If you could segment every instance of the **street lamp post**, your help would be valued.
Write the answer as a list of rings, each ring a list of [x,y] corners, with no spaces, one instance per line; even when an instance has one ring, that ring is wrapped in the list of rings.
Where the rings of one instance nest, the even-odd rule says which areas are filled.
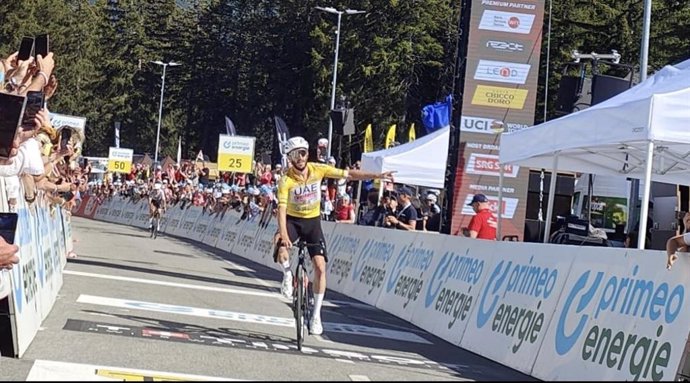
[[[160,100],[159,113],[157,132],[156,139],[156,144],[154,158],[154,164],[158,164],[158,156],[159,148],[160,132],[162,117],[163,102],[165,82],[166,69],[168,65],[172,67],[181,65],[181,64],[173,62],[164,63],[159,60],[157,61],[151,61],[151,63],[163,66],[162,81]]]
[[[356,14],[362,14],[367,12],[357,10],[347,9],[343,11],[340,11],[332,7],[318,7],[317,5],[316,9],[333,14],[337,14],[338,17],[337,22],[336,41],[332,84],[331,101],[330,108],[332,111],[335,107],[336,88],[339,47],[340,34],[341,18],[343,14],[351,15]],[[333,126],[332,119],[329,118],[328,142],[327,153],[327,157],[331,156]]]

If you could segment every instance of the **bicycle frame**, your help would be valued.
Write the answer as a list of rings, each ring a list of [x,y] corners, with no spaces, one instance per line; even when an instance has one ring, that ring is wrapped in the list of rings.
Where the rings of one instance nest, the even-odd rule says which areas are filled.
[[[309,244],[300,240],[297,244],[298,249],[298,262],[296,267],[295,276],[293,280],[293,309],[295,317],[297,336],[297,349],[301,351],[304,338],[304,329],[305,325],[310,332],[309,324],[311,319],[314,301],[313,292],[310,283],[305,263],[308,247],[315,246],[323,246],[320,244]]]

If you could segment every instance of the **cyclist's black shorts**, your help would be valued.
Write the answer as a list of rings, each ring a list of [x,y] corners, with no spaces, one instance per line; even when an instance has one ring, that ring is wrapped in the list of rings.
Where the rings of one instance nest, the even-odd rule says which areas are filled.
[[[327,263],[328,259],[326,254],[325,239],[321,226],[321,216],[312,218],[301,218],[290,216],[288,215],[286,219],[287,229],[290,241],[295,244],[299,238],[310,244],[322,243],[322,247],[312,246],[308,247],[309,254],[312,258],[317,255],[323,255]],[[277,261],[277,250],[280,245],[279,243],[274,254],[274,261]]]
[[[157,209],[160,209],[161,203],[161,201],[159,200],[152,199],[151,202],[153,206]]]

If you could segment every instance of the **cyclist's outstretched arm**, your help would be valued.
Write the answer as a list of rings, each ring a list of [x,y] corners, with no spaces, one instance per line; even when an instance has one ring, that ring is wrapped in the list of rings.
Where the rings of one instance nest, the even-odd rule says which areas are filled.
[[[348,175],[351,180],[356,180],[379,179],[384,179],[389,181],[393,181],[393,175],[396,171],[389,171],[381,173],[369,172],[355,169],[351,169],[348,171]]]

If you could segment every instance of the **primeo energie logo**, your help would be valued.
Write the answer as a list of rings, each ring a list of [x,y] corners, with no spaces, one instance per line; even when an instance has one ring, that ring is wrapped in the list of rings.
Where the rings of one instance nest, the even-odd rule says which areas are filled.
[[[565,299],[557,324],[555,339],[555,350],[560,356],[569,353],[580,339],[584,337],[581,350],[575,350],[583,361],[606,366],[611,369],[620,370],[625,367],[635,381],[641,378],[659,380],[664,378],[663,368],[667,368],[673,348],[669,342],[660,343],[658,338],[662,335],[664,327],[661,322],[656,329],[655,336],[644,336],[639,333],[644,330],[643,321],[661,321],[668,325],[675,321],[682,309],[684,301],[684,286],[679,284],[672,288],[666,282],[656,285],[654,281],[635,278],[640,268],[637,264],[633,269],[632,276],[611,276],[604,282],[604,272],[599,272],[592,278],[589,270],[582,273],[568,293],[563,295]],[[612,328],[592,326],[585,333],[585,328],[590,320],[598,318],[599,314],[606,311],[616,312],[620,315],[643,323],[632,328],[616,329],[616,321],[607,322]],[[574,326],[567,326],[568,318],[576,318]],[[593,298],[601,291],[598,301]],[[595,312],[593,319],[587,313]]]
[[[514,353],[518,352],[524,341],[533,344],[537,341],[544,324],[544,313],[540,310],[542,301],[548,299],[555,287],[558,277],[558,270],[531,264],[535,257],[530,257],[528,264],[521,264],[503,260],[498,263],[488,278],[480,298],[477,313],[477,328],[481,328],[490,322],[492,331],[511,338],[517,338],[510,350]],[[520,307],[519,303],[511,304],[511,296],[522,296],[529,298],[539,299],[535,310],[530,308]]]

